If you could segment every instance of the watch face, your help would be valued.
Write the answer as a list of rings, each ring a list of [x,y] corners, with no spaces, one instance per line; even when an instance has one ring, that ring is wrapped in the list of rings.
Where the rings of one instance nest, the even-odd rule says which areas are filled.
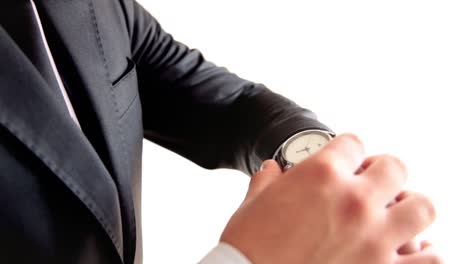
[[[282,151],[283,157],[288,161],[292,163],[297,164],[311,155],[315,153],[325,145],[331,140],[331,136],[327,133],[319,131],[307,131],[298,134],[287,141]]]

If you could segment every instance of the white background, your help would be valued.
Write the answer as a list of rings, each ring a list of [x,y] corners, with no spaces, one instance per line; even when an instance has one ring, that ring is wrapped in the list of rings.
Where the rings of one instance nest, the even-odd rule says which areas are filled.
[[[407,188],[423,192],[431,196],[438,209],[438,220],[422,237],[432,240],[449,264],[465,263],[468,215],[466,204],[468,200],[468,142],[467,107],[468,69],[468,7],[465,1],[360,1],[281,1],[239,0],[235,1],[209,0],[140,0],[148,9],[175,38],[202,51],[207,59],[223,66],[245,78],[262,83],[317,113],[320,120],[338,132],[355,132],[366,142],[369,154],[390,153],[400,156],[409,167],[410,177]],[[224,226],[243,198],[249,178],[239,172],[223,170],[207,171],[176,155],[146,141],[144,146],[143,211],[145,263],[195,263],[217,244],[218,238]]]

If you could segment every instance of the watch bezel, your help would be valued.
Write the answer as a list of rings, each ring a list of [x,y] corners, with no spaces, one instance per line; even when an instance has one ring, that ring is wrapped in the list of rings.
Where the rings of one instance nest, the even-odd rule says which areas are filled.
[[[333,133],[326,131],[318,129],[307,129],[309,130],[304,130],[297,133],[290,137],[279,147],[275,153],[274,158],[280,165],[284,170],[288,169],[295,165],[295,163],[288,161],[285,157],[285,150],[289,144],[299,137],[303,136],[307,134],[317,134],[326,137],[329,141],[333,139],[334,135]]]

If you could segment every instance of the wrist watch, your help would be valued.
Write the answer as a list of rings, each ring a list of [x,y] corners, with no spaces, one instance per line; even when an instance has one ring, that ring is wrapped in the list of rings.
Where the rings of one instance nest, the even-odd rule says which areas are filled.
[[[303,160],[317,152],[319,150],[331,140],[333,139],[334,135],[333,133],[323,130],[313,129],[298,132],[285,141],[276,151],[273,157],[278,163],[283,170],[287,170]]]

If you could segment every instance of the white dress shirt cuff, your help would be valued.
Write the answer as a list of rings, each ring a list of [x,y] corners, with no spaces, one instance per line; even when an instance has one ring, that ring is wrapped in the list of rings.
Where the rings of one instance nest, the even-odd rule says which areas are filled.
[[[240,251],[230,245],[226,243],[220,242],[217,246],[202,259],[198,264],[252,264]]]

